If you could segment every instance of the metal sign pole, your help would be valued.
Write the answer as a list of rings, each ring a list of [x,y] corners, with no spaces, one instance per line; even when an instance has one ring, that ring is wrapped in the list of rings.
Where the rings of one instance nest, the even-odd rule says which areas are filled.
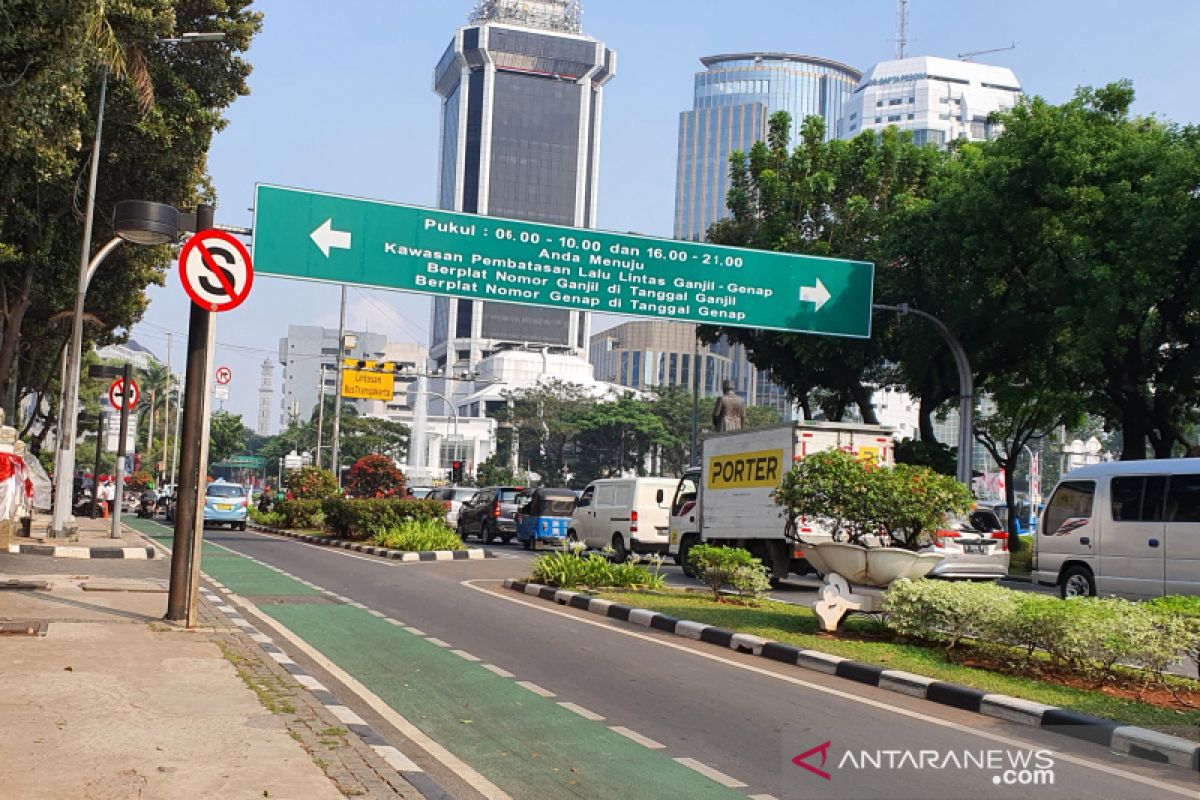
[[[213,313],[193,303],[190,310],[184,393],[182,401],[182,431],[177,430],[176,444],[179,449],[179,473],[175,491],[176,501],[167,613],[165,617],[168,621],[187,622],[192,604],[189,594],[192,561],[198,556],[198,550],[193,551],[198,491],[202,486],[200,440],[206,421],[203,416],[208,392],[209,358],[206,352],[211,335]],[[197,230],[206,230],[212,228],[214,212],[212,205],[202,204],[197,207]]]
[[[123,499],[123,487],[125,472],[126,442],[130,409],[134,395],[132,388],[132,373],[131,364],[127,362],[124,366],[122,376],[122,403],[120,414],[119,436],[115,471],[116,475],[115,484],[114,505],[111,516],[112,520],[110,538],[120,539],[121,514]]]
[[[210,439],[212,394],[204,390],[203,397],[202,419],[197,446],[199,451],[198,468],[199,481],[196,487],[191,558],[188,566],[189,572],[188,597],[186,623],[187,628],[195,627],[199,589],[201,555],[203,540],[204,520],[203,509],[206,497],[208,462],[208,452]],[[212,374],[215,346],[215,314],[209,313],[208,335],[205,347],[206,352],[205,377]]]

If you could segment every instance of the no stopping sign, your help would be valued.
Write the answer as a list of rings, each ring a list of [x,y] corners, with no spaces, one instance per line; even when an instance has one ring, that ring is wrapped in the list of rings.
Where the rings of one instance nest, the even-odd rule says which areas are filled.
[[[179,263],[180,278],[185,290],[194,303],[207,311],[220,312],[231,310],[241,304],[249,294],[253,281],[253,271],[249,254],[241,242],[225,231],[207,230],[196,234],[188,240],[181,251]]]

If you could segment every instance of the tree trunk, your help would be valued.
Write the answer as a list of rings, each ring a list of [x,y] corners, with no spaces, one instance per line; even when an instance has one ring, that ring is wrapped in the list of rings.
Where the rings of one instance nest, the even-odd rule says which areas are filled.
[[[31,292],[34,273],[33,264],[28,264],[22,277],[18,296],[11,299],[4,322],[3,333],[0,337],[0,397],[3,401],[5,415],[8,420],[15,420],[15,401],[17,392],[13,391],[14,365],[24,317],[31,303]]]
[[[1120,460],[1125,461],[1145,459],[1146,449],[1146,443],[1149,433],[1145,415],[1142,410],[1136,407],[1126,399],[1121,411],[1123,440],[1122,451]]]
[[[931,402],[929,398],[923,396],[919,399],[918,422],[919,437],[922,442],[937,443],[937,439],[934,430],[932,417],[938,406]]]
[[[851,395],[859,410],[865,424],[879,425],[878,416],[874,407],[871,401],[872,397],[872,393],[861,384],[856,382],[850,389]]]

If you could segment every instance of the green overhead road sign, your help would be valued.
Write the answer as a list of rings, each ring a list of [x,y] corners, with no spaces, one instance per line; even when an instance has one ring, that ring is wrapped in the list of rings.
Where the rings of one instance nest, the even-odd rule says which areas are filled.
[[[805,256],[517,221],[259,184],[256,189],[253,260],[256,273],[441,295],[712,324],[865,338],[870,336],[874,267],[869,263]]]

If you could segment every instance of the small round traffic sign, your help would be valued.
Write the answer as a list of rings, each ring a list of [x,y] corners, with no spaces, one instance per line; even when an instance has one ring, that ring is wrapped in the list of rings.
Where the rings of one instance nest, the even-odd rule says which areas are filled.
[[[253,271],[249,254],[241,242],[226,232],[215,230],[205,230],[197,233],[188,240],[181,251],[179,265],[180,277],[185,290],[194,303],[207,311],[220,312],[231,310],[241,304],[249,294],[253,281]]]
[[[232,378],[232,374],[231,369],[225,366],[220,366],[216,372],[216,382],[221,385],[226,385],[230,383]]]
[[[109,387],[108,395],[110,402],[114,409],[123,410],[127,404],[131,409],[136,407],[140,398],[140,390],[135,380],[130,379],[127,393],[123,378],[118,378]]]

